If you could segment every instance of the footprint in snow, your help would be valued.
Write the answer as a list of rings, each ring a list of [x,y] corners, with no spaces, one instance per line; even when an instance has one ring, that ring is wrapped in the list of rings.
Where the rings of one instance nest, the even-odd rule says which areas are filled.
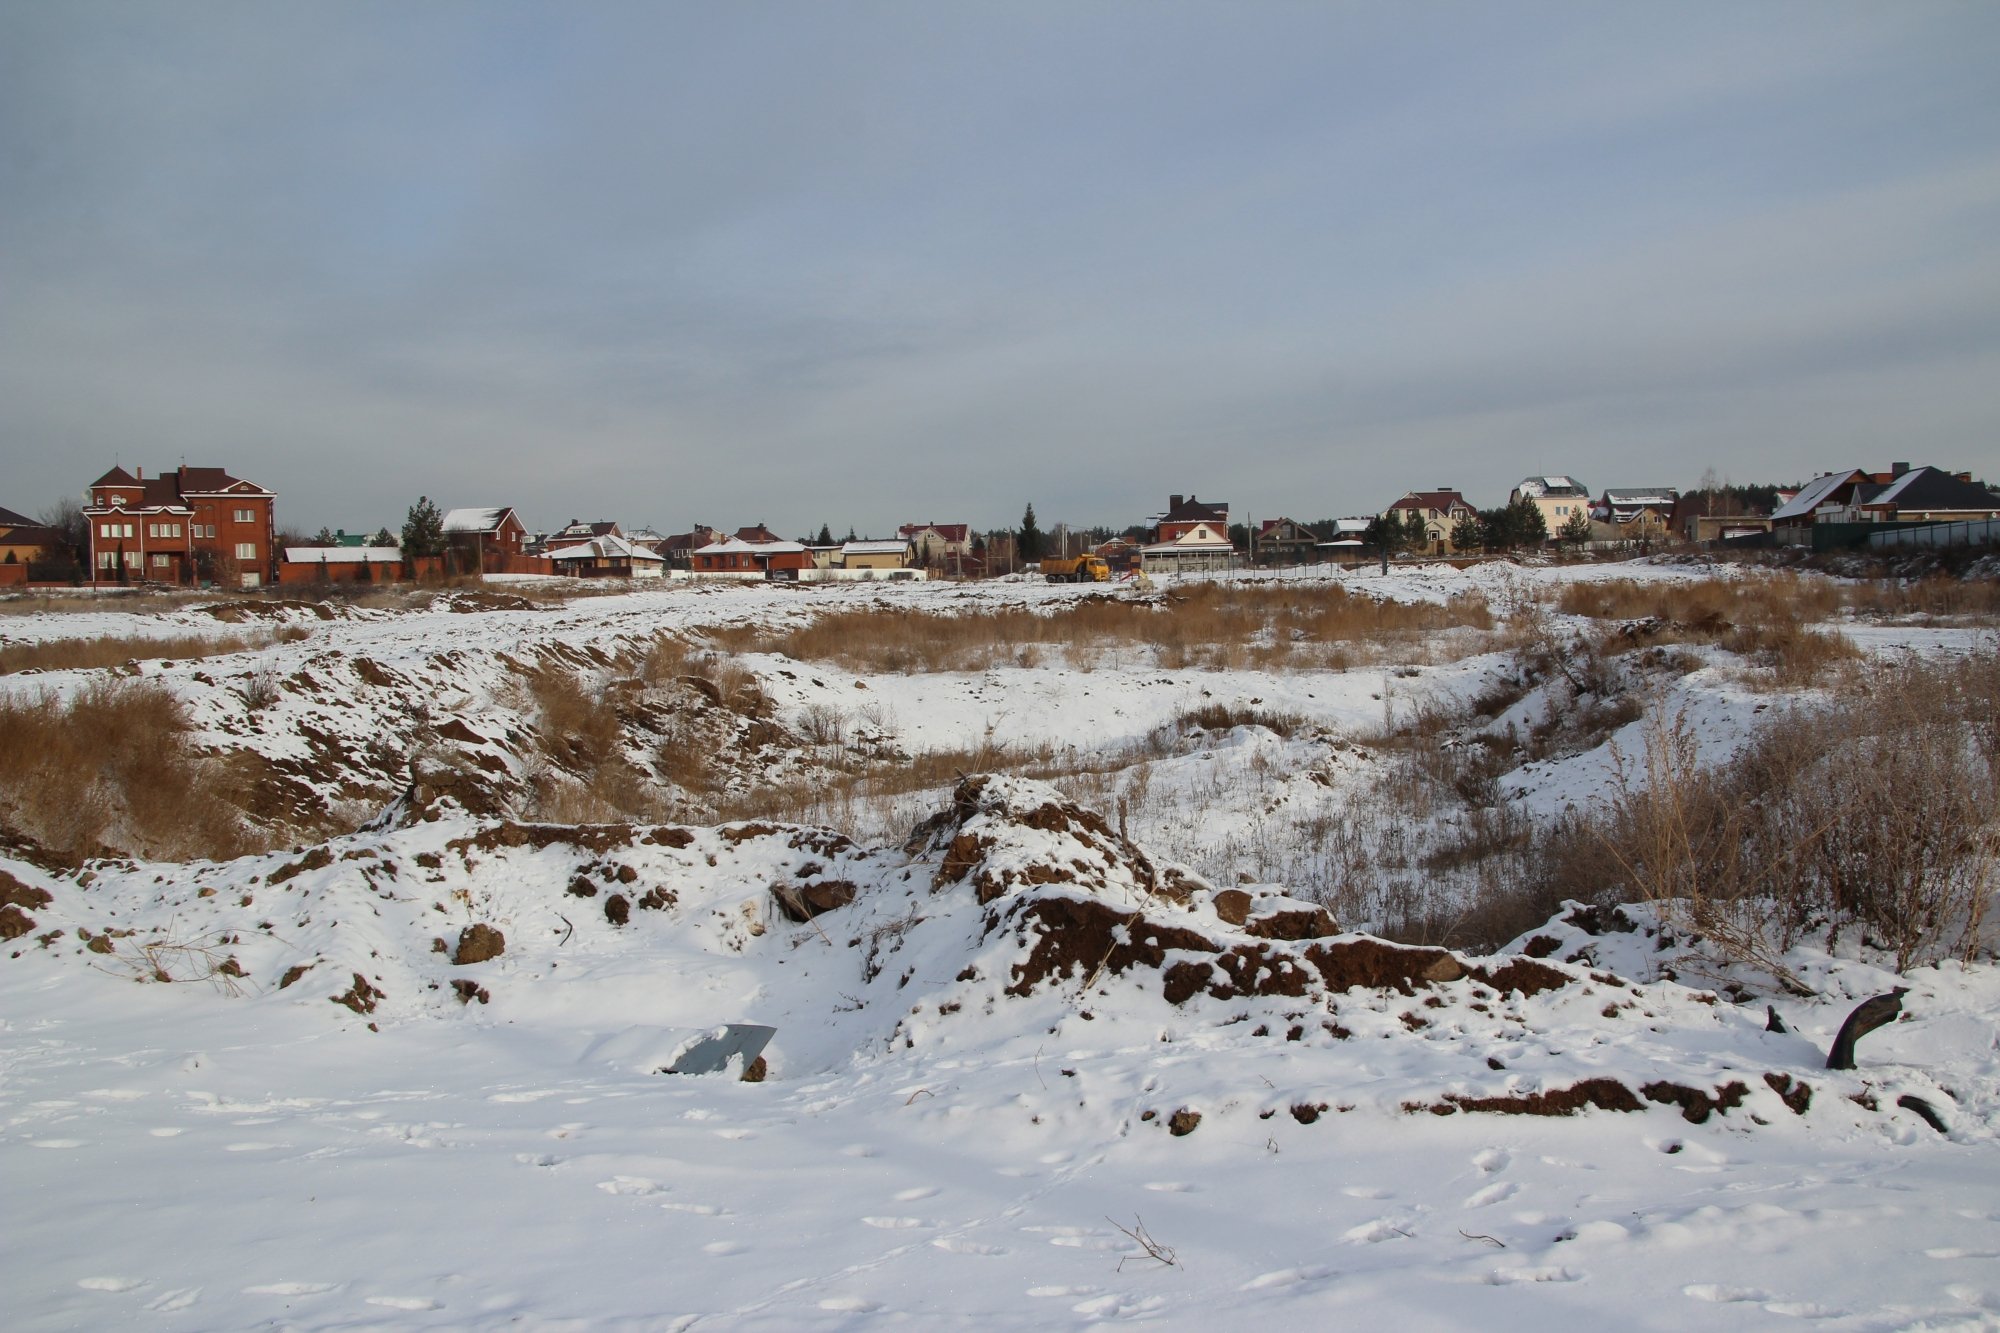
[[[840,1150],[843,1156],[858,1158],[872,1158],[880,1155],[881,1150],[873,1145],[861,1144],[853,1144],[844,1147]]]
[[[1343,1188],[1341,1192],[1348,1197],[1370,1200],[1380,1200],[1394,1197],[1393,1192],[1383,1188],[1368,1186],[1350,1186]]]
[[[1714,1303],[1765,1302],[1773,1299],[1770,1294],[1755,1288],[1740,1287],[1724,1284],[1701,1283],[1683,1287],[1684,1294],[1694,1299]]]
[[[550,1154],[516,1154],[514,1159],[518,1164],[541,1168],[551,1168],[559,1165],[565,1160],[561,1157]]]
[[[1847,1310],[1837,1307],[1826,1306],[1813,1302],[1789,1301],[1772,1301],[1761,1307],[1768,1313],[1790,1317],[1813,1319],[1842,1318],[1848,1314]]]
[[[441,1308],[440,1303],[432,1299],[419,1297],[370,1296],[365,1298],[367,1304],[380,1307],[405,1311],[427,1311]]]
[[[1196,1191],[1197,1187],[1185,1182],[1148,1182],[1143,1187],[1150,1191],[1175,1193]]]
[[[168,1290],[147,1304],[147,1309],[160,1312],[171,1312],[185,1309],[197,1303],[202,1290],[198,1287]]]
[[[1241,1286],[1238,1290],[1247,1291],[1290,1287],[1302,1284],[1321,1281],[1333,1275],[1335,1270],[1324,1265],[1276,1270],[1259,1275]]]
[[[75,1285],[84,1290],[112,1293],[121,1293],[131,1291],[147,1285],[147,1280],[142,1278],[110,1276],[100,1276],[81,1279]]]
[[[1028,1288],[1026,1294],[1032,1298],[1065,1298],[1073,1296],[1088,1295],[1096,1292],[1096,1288],[1085,1286],[1073,1286],[1052,1285]]]
[[[41,1149],[71,1149],[86,1146],[86,1141],[78,1139],[53,1138],[30,1141],[30,1146]]]
[[[882,1308],[880,1303],[856,1297],[832,1297],[818,1301],[818,1308],[832,1312],[866,1313],[876,1311]]]
[[[1505,1149],[1489,1148],[1478,1153],[1471,1159],[1474,1166],[1484,1173],[1493,1173],[1503,1170],[1510,1164],[1511,1156]]]
[[[165,1138],[175,1137],[185,1133],[184,1129],[176,1127],[158,1127],[147,1131],[152,1137]]]
[[[647,1178],[635,1176],[618,1175],[609,1180],[597,1182],[597,1189],[611,1194],[623,1196],[644,1196],[664,1191],[667,1187]]]
[[[925,1186],[902,1190],[894,1195],[895,1201],[914,1201],[935,1196],[939,1192],[937,1187]]]
[[[1512,1182],[1495,1182],[1476,1191],[1465,1199],[1463,1207],[1470,1209],[1484,1207],[1510,1198],[1519,1192],[1519,1186]]]
[[[1139,1299],[1115,1293],[1111,1293],[1085,1300],[1072,1306],[1073,1312],[1097,1318],[1112,1318],[1151,1313],[1162,1309],[1166,1304],[1164,1298],[1156,1296]]]
[[[725,1209],[720,1206],[707,1204],[666,1202],[659,1205],[663,1210],[682,1212],[702,1216],[725,1216]]]
[[[339,1284],[333,1283],[299,1282],[275,1282],[241,1288],[242,1295],[297,1296],[322,1294],[336,1290]]]
[[[703,1253],[718,1257],[732,1256],[743,1252],[745,1248],[741,1243],[730,1241],[716,1241],[701,1246]]]
[[[934,1224],[918,1218],[902,1216],[864,1216],[861,1220],[864,1224],[873,1228],[890,1230],[914,1228]]]
[[[1582,1275],[1565,1267],[1557,1266],[1539,1266],[1496,1270],[1485,1279],[1489,1285],[1507,1285],[1524,1283],[1571,1282],[1580,1280]]]
[[[955,1254],[990,1256],[1004,1255],[1010,1252],[1004,1247],[984,1244],[954,1237],[944,1237],[932,1240],[933,1247]]]

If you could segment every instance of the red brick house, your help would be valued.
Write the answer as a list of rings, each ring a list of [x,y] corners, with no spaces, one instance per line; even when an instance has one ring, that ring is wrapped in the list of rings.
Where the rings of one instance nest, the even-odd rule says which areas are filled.
[[[695,575],[721,575],[736,578],[796,579],[799,571],[812,567],[811,552],[801,543],[779,540],[752,542],[738,536],[709,544],[691,553],[692,571]]]
[[[183,467],[149,479],[116,466],[90,486],[90,503],[83,508],[90,529],[92,578],[95,582],[140,580],[188,585],[207,580],[224,586],[259,587],[275,579],[275,493],[253,483],[236,478],[220,467]]]
[[[1202,503],[1193,495],[1172,494],[1167,511],[1156,520],[1155,544],[1170,544],[1188,535],[1199,525],[1206,525],[1212,530],[1227,534],[1229,525],[1227,502]]]
[[[524,556],[527,539],[526,529],[511,507],[453,509],[444,514],[442,526],[445,539],[462,573],[506,572]]]

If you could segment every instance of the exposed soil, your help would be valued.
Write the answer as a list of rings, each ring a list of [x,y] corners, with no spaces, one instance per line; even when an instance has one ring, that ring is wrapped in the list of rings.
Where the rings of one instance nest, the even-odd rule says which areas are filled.
[[[1622,1083],[1607,1076],[1583,1080],[1568,1087],[1534,1093],[1488,1097],[1470,1097],[1457,1094],[1448,1094],[1443,1103],[1426,1107],[1418,1104],[1406,1105],[1405,1110],[1429,1109],[1436,1114],[1451,1114],[1454,1110],[1536,1116],[1570,1116],[1588,1107],[1617,1112],[1637,1112],[1643,1110],[1643,1103]]]
[[[1705,1123],[1715,1112],[1726,1112],[1740,1105],[1748,1094],[1748,1087],[1740,1081],[1733,1081],[1718,1088],[1712,1093],[1661,1080],[1642,1086],[1641,1091],[1647,1099],[1657,1103],[1680,1106],[1684,1119],[1695,1124]]]
[[[464,966],[487,961],[504,955],[506,945],[503,931],[484,923],[477,923],[464,928],[461,932],[452,960],[455,965]]]
[[[346,992],[330,997],[332,1002],[348,1008],[358,1015],[364,1015],[374,1012],[378,1001],[386,997],[386,993],[375,987],[361,974],[357,972],[352,975],[352,985]]]

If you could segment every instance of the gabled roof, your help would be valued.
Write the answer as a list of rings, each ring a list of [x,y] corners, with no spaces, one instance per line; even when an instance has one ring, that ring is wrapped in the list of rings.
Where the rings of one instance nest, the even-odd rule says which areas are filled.
[[[442,526],[445,533],[486,533],[497,532],[507,517],[513,513],[510,507],[491,508],[456,508],[444,513]]]
[[[0,527],[12,528],[16,527],[39,526],[36,521],[0,506]]]
[[[1678,492],[1672,488],[1664,487],[1646,488],[1609,488],[1603,493],[1606,503],[1614,505],[1671,505],[1678,499]]]
[[[735,534],[736,539],[751,543],[769,543],[783,540],[764,526],[760,524],[739,528]]]
[[[1153,553],[1173,551],[1202,550],[1212,550],[1217,552],[1234,549],[1233,543],[1227,537],[1226,530],[1218,531],[1218,526],[1203,522],[1197,524],[1173,539],[1144,546],[1140,551]]]
[[[1286,517],[1263,520],[1259,527],[1259,535],[1268,534],[1282,525],[1288,525],[1292,528],[1310,537],[1312,535],[1308,526]]]
[[[898,532],[901,537],[913,538],[927,531],[935,531],[943,540],[954,543],[967,541],[969,532],[969,525],[961,523],[955,524],[940,524],[934,522],[921,524],[909,524],[899,527]]]
[[[618,536],[606,535],[582,543],[547,552],[546,558],[552,561],[597,561],[609,559],[627,559],[642,562],[663,563],[663,557],[650,549]]]
[[[1227,525],[1228,502],[1201,502],[1191,494],[1179,503],[1170,505],[1168,511],[1161,516],[1160,522],[1214,522]]]
[[[1844,471],[1827,473],[1815,478],[1799,491],[1794,498],[1778,508],[1772,515],[1774,521],[1808,516],[1839,488],[1851,482],[1870,482],[1869,475],[1858,469],[1849,469]]]
[[[120,466],[115,466],[90,485],[96,487],[119,485],[137,485],[139,480]]]
[[[1564,475],[1549,475],[1524,478],[1514,489],[1518,494],[1532,498],[1587,498],[1587,489],[1574,479]]]
[[[731,554],[770,554],[804,552],[807,548],[801,543],[783,540],[760,542],[747,541],[739,537],[730,537],[698,548],[694,553],[700,555]]]
[[[184,465],[170,478],[161,479],[171,481],[180,495],[207,495],[228,493],[245,494],[272,494],[259,485],[235,477],[220,467],[189,467]]]
[[[2000,508],[2000,497],[1982,487],[1934,467],[1924,466],[1912,469],[1895,478],[1878,492],[1868,497],[1864,503],[1871,507],[1886,506],[1924,510],[1977,510]]]
[[[1391,510],[1435,509],[1450,512],[1456,509],[1469,509],[1473,508],[1460,492],[1453,490],[1434,490],[1436,491],[1411,492],[1390,506]]]

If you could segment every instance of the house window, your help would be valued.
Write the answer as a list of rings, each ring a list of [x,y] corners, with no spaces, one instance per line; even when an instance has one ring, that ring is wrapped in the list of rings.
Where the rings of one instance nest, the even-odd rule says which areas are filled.
[[[180,538],[182,534],[182,525],[178,523],[150,523],[148,527],[148,536],[154,538]]]
[[[198,524],[192,526],[192,537],[213,539],[216,535],[215,525],[211,524],[203,525]]]
[[[100,528],[100,536],[106,538],[133,537],[135,524],[127,523],[103,523]]]
[[[112,571],[118,567],[119,553],[115,551],[104,551],[98,553],[98,568]]]
[[[256,521],[256,515],[254,509],[237,509],[233,511],[234,521],[240,523],[250,523]]]
[[[151,565],[157,569],[164,569],[170,566],[171,558],[168,553],[154,553],[151,557]]]
[[[235,556],[239,559],[255,559],[257,555],[257,549],[254,543],[243,542],[235,544]]]

